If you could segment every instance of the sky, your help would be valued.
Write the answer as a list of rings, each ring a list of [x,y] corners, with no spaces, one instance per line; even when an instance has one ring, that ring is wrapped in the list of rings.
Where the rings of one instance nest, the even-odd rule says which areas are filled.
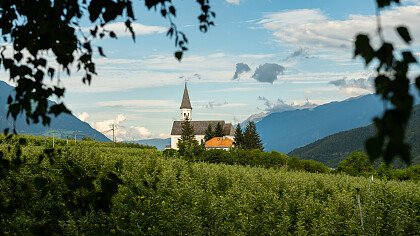
[[[242,122],[253,114],[274,112],[288,109],[309,107],[335,101],[339,101],[373,92],[372,78],[375,74],[373,67],[366,68],[361,60],[353,57],[353,41],[357,33],[367,33],[377,47],[378,37],[375,32],[376,24],[374,1],[358,0],[348,1],[326,0],[219,0],[209,3],[216,13],[215,24],[207,33],[201,33],[198,28],[199,5],[192,1],[173,1],[178,13],[174,21],[180,30],[187,34],[189,45],[181,63],[172,56],[176,49],[172,40],[166,37],[169,23],[153,10],[147,11],[143,1],[134,1],[136,20],[134,27],[137,36],[136,43],[132,40],[123,23],[117,22],[110,24],[107,28],[116,32],[119,39],[97,40],[94,45],[103,46],[106,57],[95,56],[98,75],[89,87],[81,82],[82,74],[74,73],[68,77],[62,76],[59,83],[67,88],[64,101],[76,116],[101,132],[109,130],[112,123],[117,124],[116,136],[118,141],[169,137],[173,121],[180,118],[179,110],[185,81],[187,81],[193,111],[192,120],[224,120],[235,123]],[[385,37],[401,50],[409,48],[420,57],[420,26],[420,0],[403,0],[401,6],[388,9],[381,14]],[[402,24],[408,26],[415,41],[408,47],[396,35],[394,27]],[[1,71],[0,78],[8,83],[7,74]],[[418,65],[413,71],[419,71]],[[105,133],[109,138],[112,133]]]

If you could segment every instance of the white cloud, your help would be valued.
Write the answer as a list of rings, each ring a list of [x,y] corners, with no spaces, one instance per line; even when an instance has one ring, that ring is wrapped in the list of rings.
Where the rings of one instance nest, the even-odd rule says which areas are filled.
[[[178,102],[176,102],[172,100],[112,100],[114,101],[110,101],[98,102],[97,105],[100,106],[104,107],[111,106],[120,106],[134,108],[174,108],[178,106]]]
[[[134,31],[136,35],[147,35],[154,34],[163,33],[167,31],[167,28],[160,26],[151,26],[138,23],[132,23],[132,26]],[[116,33],[117,37],[131,36],[131,34],[123,22],[117,22],[115,23],[111,23],[106,25],[105,28],[107,30],[112,31]]]
[[[125,137],[126,140],[133,139],[142,139],[149,138],[153,135],[152,134],[147,128],[143,127],[135,126],[131,126],[128,130]]]
[[[83,113],[77,113],[77,115],[76,115],[78,119],[80,119],[82,121],[86,122],[88,120],[89,116],[90,115],[86,112],[81,112]]]
[[[226,2],[230,4],[239,5],[241,0],[226,0]]]
[[[123,114],[118,114],[115,118],[96,122],[91,123],[92,127],[101,132],[105,134],[108,138],[112,139],[112,126],[115,125],[114,134],[117,141],[126,141],[142,139],[148,138],[152,137],[153,133],[148,129],[146,127],[133,125],[128,127],[124,126],[123,123],[127,122],[127,117]]]
[[[164,133],[160,133],[158,137],[162,139],[170,138],[170,134]]]
[[[309,46],[313,48],[329,49],[333,50],[338,48],[351,49],[354,38],[357,33],[375,34],[376,30],[376,15],[349,15],[345,20],[337,20],[329,18],[325,13],[318,9],[300,9],[266,14],[263,19],[257,23],[270,31],[271,31],[276,39],[281,42],[296,46]],[[414,39],[420,38],[420,29],[416,22],[420,22],[420,6],[402,6],[386,10],[381,12],[382,23],[385,37],[388,41],[396,42],[399,46],[404,46],[393,28],[398,25],[407,25],[409,28]]]
[[[126,120],[126,116],[125,118],[124,114],[119,114],[113,119],[106,120],[95,122],[94,122],[91,124],[93,128],[94,128],[100,132],[104,132],[109,130],[111,129],[111,125],[117,125],[117,126],[122,122]],[[117,130],[116,134],[119,134],[119,130],[117,127],[116,132]],[[112,136],[112,133],[111,134]]]

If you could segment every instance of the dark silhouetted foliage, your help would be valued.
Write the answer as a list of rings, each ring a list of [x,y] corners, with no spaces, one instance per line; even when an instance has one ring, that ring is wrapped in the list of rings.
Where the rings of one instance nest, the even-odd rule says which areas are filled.
[[[375,61],[377,74],[375,80],[376,94],[381,96],[385,103],[389,104],[382,117],[378,117],[374,119],[374,123],[377,130],[376,136],[367,140],[365,146],[371,160],[375,160],[381,157],[387,163],[391,163],[395,157],[399,157],[408,165],[411,161],[410,148],[405,139],[406,133],[406,129],[410,116],[413,104],[413,97],[409,94],[410,81],[408,74],[410,66],[418,63],[412,52],[408,50],[400,51],[395,50],[394,46],[384,38],[380,17],[380,10],[384,8],[389,7],[393,4],[399,4],[400,0],[376,0],[378,10],[377,31],[381,44],[379,48],[375,48],[371,45],[369,36],[364,34],[357,35],[355,39],[355,44],[354,57],[359,56],[363,58],[367,67]],[[408,29],[404,26],[397,26],[395,30],[408,46],[412,40]],[[420,76],[417,76],[416,81],[417,88],[420,89],[418,80]]]
[[[9,74],[9,78],[17,84],[15,96],[8,97],[8,115],[16,119],[19,113],[25,113],[27,123],[40,123],[47,126],[50,122],[52,115],[56,116],[62,113],[71,113],[62,102],[48,106],[48,98],[55,96],[59,100],[64,96],[65,88],[52,85],[46,82],[46,78],[54,79],[61,71],[71,75],[71,65],[75,65],[84,75],[82,79],[83,83],[90,84],[93,76],[97,74],[94,61],[94,52],[98,52],[99,56],[105,56],[104,49],[96,45],[95,40],[107,37],[116,39],[117,35],[113,31],[105,30],[108,23],[122,20],[135,41],[135,33],[132,26],[135,18],[131,0],[94,0],[88,1],[66,0],[40,0],[34,1],[16,0],[14,1],[0,1],[0,34],[5,46],[2,46],[0,54],[0,64]],[[144,4],[149,9],[160,9],[161,16],[169,20],[170,26],[166,36],[174,39],[177,50],[174,55],[180,61],[187,48],[188,41],[186,35],[178,29],[173,20],[176,16],[176,9],[171,0],[145,0]],[[214,25],[212,20],[215,16],[207,0],[196,0],[201,10],[198,19],[200,31],[207,32],[208,28]],[[85,32],[81,25],[84,20],[89,22],[89,33]],[[53,57],[53,61],[47,59],[47,55]],[[11,56],[4,52],[12,52]]]

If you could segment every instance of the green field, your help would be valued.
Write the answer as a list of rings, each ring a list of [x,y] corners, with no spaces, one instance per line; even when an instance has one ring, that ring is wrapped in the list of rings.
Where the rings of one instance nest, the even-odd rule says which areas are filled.
[[[2,154],[0,172],[0,234],[36,234],[137,235],[281,235],[420,235],[420,183],[408,181],[400,182],[339,175],[287,171],[281,168],[266,168],[190,162],[182,159],[165,157],[156,149],[145,149],[138,146],[104,144],[89,142],[70,143],[54,150],[35,145],[33,140],[21,148],[6,143],[0,144]],[[361,226],[360,212],[356,201],[359,188],[364,227]]]

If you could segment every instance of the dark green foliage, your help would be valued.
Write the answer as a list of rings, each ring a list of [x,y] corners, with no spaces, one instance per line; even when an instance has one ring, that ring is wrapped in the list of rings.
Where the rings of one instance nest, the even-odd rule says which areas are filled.
[[[244,136],[243,147],[245,149],[256,149],[263,150],[263,146],[261,140],[257,131],[255,123],[252,121],[248,122],[248,123],[243,136]]]
[[[213,163],[222,164],[237,165],[261,167],[268,168],[285,169],[297,171],[304,171],[312,173],[329,173],[329,168],[321,163],[316,161],[310,160],[301,160],[295,157],[289,157],[284,154],[276,152],[264,152],[258,149],[249,150],[237,149],[232,151],[218,150],[208,150],[203,152],[195,158],[195,161]]]
[[[205,131],[205,135],[204,137],[205,141],[207,141],[213,138],[214,136],[215,138],[215,134],[212,129],[211,125],[210,123]]]
[[[188,120],[187,120],[182,123],[182,130],[181,137],[179,141],[190,141],[195,139],[194,131],[193,126],[192,126],[190,121]]]
[[[376,173],[378,177],[383,179],[390,180],[394,180],[405,181],[409,180],[416,181],[420,181],[420,165],[413,165],[408,167],[404,169],[396,169],[391,166],[392,165],[387,165],[386,163],[382,162],[378,168]]]
[[[368,176],[373,175],[375,171],[373,166],[369,158],[365,153],[361,152],[354,152],[348,157],[344,160],[340,162],[338,166],[337,171],[342,172],[348,174],[352,176]]]
[[[223,137],[224,135],[224,133],[222,125],[219,123],[217,123],[214,133],[214,137]]]
[[[166,149],[162,152],[165,157],[171,157],[169,158],[176,157],[178,156],[178,151],[175,149]]]
[[[46,126],[50,123],[52,115],[56,116],[62,113],[71,113],[63,103],[49,106],[47,99],[54,96],[61,99],[66,89],[45,82],[46,76],[53,80],[55,75],[60,73],[54,68],[62,68],[63,72],[70,75],[73,65],[84,74],[82,79],[83,83],[90,84],[93,76],[97,74],[95,64],[93,59],[94,55],[92,46],[97,44],[93,41],[106,37],[117,38],[115,32],[106,30],[106,25],[111,22],[123,20],[134,41],[135,35],[132,25],[135,19],[132,0],[97,0],[87,1],[65,0],[41,0],[36,1],[18,0],[14,1],[0,1],[0,33],[5,45],[9,44],[13,46],[10,51],[6,46],[2,46],[0,64],[9,74],[9,78],[17,84],[15,96],[8,98],[8,114],[15,120],[20,113],[26,113],[27,123],[41,123]],[[175,57],[180,61],[187,48],[188,41],[186,35],[178,29],[173,20],[176,16],[176,10],[171,0],[145,0],[145,5],[148,9],[155,8],[160,8],[160,14],[169,21],[170,25],[167,36],[174,39],[177,50]],[[215,15],[207,1],[198,0],[197,3],[200,7],[200,13],[198,17],[200,31],[205,32],[212,26]],[[89,36],[84,31],[80,22],[89,22]],[[98,46],[98,55],[105,56],[103,48]],[[45,55],[49,55],[56,60],[50,63]]]
[[[399,157],[408,165],[411,161],[410,148],[405,139],[406,130],[413,104],[413,98],[409,91],[409,85],[410,81],[408,77],[409,67],[417,62],[410,51],[397,52],[392,44],[386,41],[382,33],[382,27],[378,19],[377,31],[382,44],[378,49],[374,49],[371,45],[367,35],[360,34],[356,36],[354,56],[361,56],[365,61],[366,67],[373,61],[377,62],[376,68],[377,74],[375,81],[376,93],[381,96],[386,103],[391,105],[385,111],[382,117],[374,119],[374,123],[377,130],[376,136],[371,138],[366,141],[366,149],[372,161],[382,157],[386,163],[391,163],[395,157]],[[412,41],[409,31],[405,26],[399,26],[395,29],[402,39],[408,44]],[[399,3],[399,0],[377,0],[378,14],[380,9],[389,6],[394,3]],[[398,52],[402,56],[396,56]]]
[[[193,126],[192,126],[190,121],[188,120],[187,120],[182,123],[182,130],[181,137],[178,141],[178,150],[180,155],[185,157],[189,159],[192,159],[204,150],[203,146],[199,144],[197,140],[195,138]]]
[[[244,135],[241,127],[240,124],[238,124],[235,129],[235,134],[234,138],[235,140],[235,146],[238,148],[242,148],[244,145]]]
[[[229,152],[215,150],[209,153],[209,158],[219,156],[219,160],[234,158],[246,165],[266,167],[271,169],[232,165],[196,163],[175,158],[164,158],[157,150],[95,145],[91,142],[82,142],[78,145],[54,150],[30,146],[21,147],[21,158],[26,157],[26,162],[20,166],[18,171],[0,169],[0,235],[51,235],[178,235],[182,234],[203,235],[360,235],[416,235],[420,228],[418,217],[420,209],[420,189],[415,182],[382,181],[376,177],[374,181],[361,177],[348,177],[340,175],[305,173],[303,168],[312,172],[321,172],[316,164],[309,161],[300,162],[298,158],[291,158],[279,153],[265,153],[258,150],[238,150],[235,157],[225,157]],[[355,203],[355,188],[359,188],[364,216],[365,233],[361,228],[359,215]],[[13,147],[8,151],[9,144],[1,143],[0,148],[0,160],[10,160],[16,153]],[[39,165],[37,156],[42,154],[49,155],[56,161],[52,164],[45,158]],[[28,145],[32,143],[31,138],[26,138]],[[295,169],[300,171],[284,171],[287,169]]]

